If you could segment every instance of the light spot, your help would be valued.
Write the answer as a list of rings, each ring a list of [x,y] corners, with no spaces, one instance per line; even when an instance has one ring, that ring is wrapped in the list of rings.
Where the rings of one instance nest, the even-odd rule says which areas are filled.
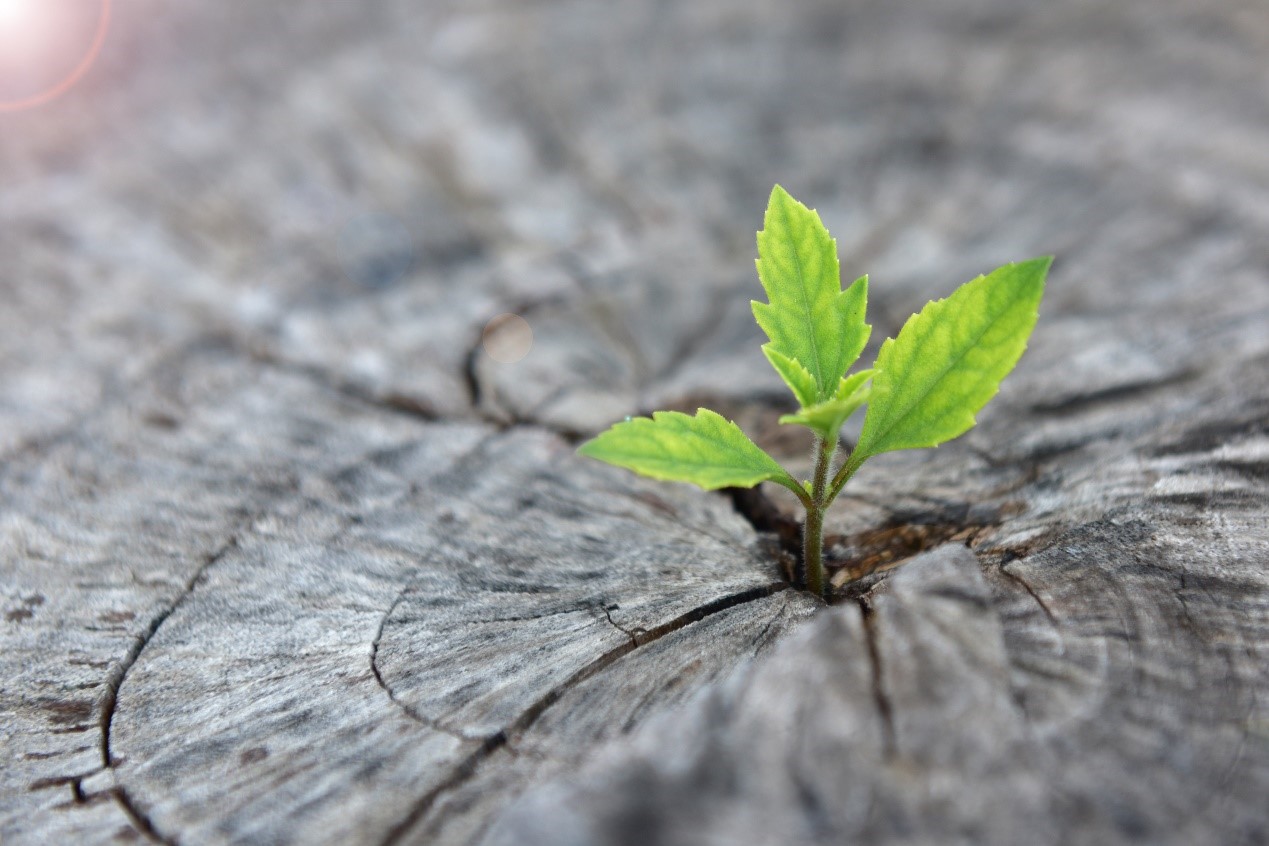
[[[0,0],[0,113],[28,109],[45,104],[66,92],[86,74],[95,61],[104,43],[110,24],[112,0]]]
[[[495,317],[486,325],[482,337],[482,345],[486,354],[495,361],[507,364],[516,363],[527,356],[533,345],[533,332],[527,321],[515,314],[505,313]]]
[[[13,38],[25,35],[29,36],[32,28],[40,26],[41,20],[39,5],[35,0],[0,0],[0,34],[7,38]]]

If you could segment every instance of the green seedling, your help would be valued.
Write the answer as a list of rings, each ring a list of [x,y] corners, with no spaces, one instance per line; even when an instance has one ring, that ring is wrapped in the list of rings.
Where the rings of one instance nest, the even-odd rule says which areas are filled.
[[[801,484],[730,421],[703,407],[694,416],[666,410],[620,422],[578,448],[581,454],[658,479],[693,483],[706,490],[754,486],[766,480],[789,488],[806,509],[803,536],[804,587],[822,598],[826,591],[821,538],[825,511],[867,459],[890,451],[934,447],[966,432],[1021,356],[1035,323],[1051,258],[1045,257],[1006,265],[961,286],[946,299],[932,301],[907,320],[896,337],[884,341],[872,367],[848,374],[866,345],[872,328],[865,321],[869,279],[865,275],[842,291],[836,243],[817,215],[777,185],[772,191],[758,240],[757,272],[769,302],[752,302],[753,315],[770,340],[761,349],[795,396],[800,410],[779,418],[779,423],[805,426],[815,435],[813,478]],[[858,441],[838,463],[839,430],[847,419],[864,405],[867,409]]]

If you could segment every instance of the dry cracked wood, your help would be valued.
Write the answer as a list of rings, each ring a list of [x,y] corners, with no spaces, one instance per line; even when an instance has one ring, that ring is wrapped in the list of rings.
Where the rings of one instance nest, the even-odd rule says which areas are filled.
[[[1212,648],[1197,631],[1173,639],[1167,652],[1147,630],[1158,621],[1124,618],[1123,585],[1165,595],[1166,569],[1176,564],[1157,537],[1148,563],[1131,548],[1159,530],[1139,524],[1082,527],[1030,563],[1058,574],[1094,569],[1104,593],[1064,596],[1041,587],[1034,602],[1019,596],[995,568],[987,568],[961,545],[950,545],[912,560],[863,608],[847,604],[786,639],[765,659],[674,715],[658,718],[632,739],[607,749],[584,771],[527,794],[498,822],[488,844],[956,842],[977,843],[1256,843],[1267,835],[1261,806],[1269,771],[1246,727],[1255,707],[1245,684],[1264,671],[1243,648]]]
[[[216,5],[139,2],[117,5],[110,44],[90,77],[53,107],[0,118],[0,843],[326,843],[1084,842],[1257,843],[1269,839],[1269,521],[1264,473],[1269,452],[1269,135],[1269,16],[1252,0],[1011,3],[1004,0],[856,4],[511,2]],[[936,450],[877,458],[858,474],[828,519],[839,606],[829,610],[783,583],[796,512],[779,490],[732,498],[647,481],[572,457],[573,441],[630,412],[709,405],[734,417],[780,458],[805,465],[805,441],[774,422],[788,399],[758,352],[752,234],[772,181],[817,205],[838,238],[845,274],[872,273],[874,346],[922,302],[1003,261],[1051,251],[1059,256],[1031,350],[970,435]],[[536,335],[530,356],[506,365],[481,352],[481,328],[506,310],[524,315]]]
[[[224,352],[183,362],[179,422],[139,427],[132,408],[113,408],[46,458],[13,461],[5,470],[7,605],[14,630],[6,655],[6,744],[17,762],[5,772],[12,794],[50,813],[35,830],[11,817],[6,835],[91,839],[130,823],[159,840],[398,839],[416,828],[440,825],[428,814],[435,798],[464,786],[484,759],[509,752],[526,760],[497,775],[508,792],[673,703],[765,645],[817,604],[785,586],[753,531],[725,500],[630,483],[572,456],[570,446],[549,433],[415,421],[346,399],[302,377],[254,368]],[[67,664],[29,665],[38,651],[65,656]],[[587,686],[617,664],[617,683]],[[445,826],[473,825],[454,812]]]

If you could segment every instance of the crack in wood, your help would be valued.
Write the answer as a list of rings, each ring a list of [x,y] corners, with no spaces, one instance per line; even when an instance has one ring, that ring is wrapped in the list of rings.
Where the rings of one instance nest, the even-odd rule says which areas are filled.
[[[1034,601],[1038,605],[1052,625],[1056,628],[1060,627],[1056,617],[1048,605],[1028,582],[1019,575],[1008,568],[1008,564],[1017,558],[1009,558],[999,565],[999,571],[1009,579],[1019,585]]]
[[[384,678],[378,664],[379,649],[387,621],[408,594],[409,590],[402,590],[382,617],[371,644],[369,659],[372,673],[377,683],[384,691],[391,701],[409,717],[427,727],[450,735],[461,741],[469,741],[473,738],[447,726],[437,720],[430,718],[408,703],[400,699]]]
[[[122,786],[116,786],[108,792],[119,806],[135,829],[150,841],[168,846],[179,846],[178,841],[165,835],[158,831],[150,817],[139,808]]]
[[[389,391],[381,396],[349,379],[333,378],[329,370],[318,364],[309,364],[288,360],[270,349],[252,348],[238,351],[257,363],[279,372],[300,378],[355,403],[422,422],[440,422],[443,416],[424,401],[398,391]]]
[[[1052,401],[1033,403],[1029,409],[1034,413],[1045,415],[1067,415],[1079,413],[1095,406],[1139,399],[1141,396],[1187,383],[1199,377],[1199,372],[1191,370],[1184,370],[1156,378],[1134,381],[1082,393]]]
[[[535,419],[536,414],[565,390],[562,386],[533,408],[522,413],[499,401],[496,382],[488,392],[480,376],[478,364],[483,343],[484,325],[476,330],[476,337],[463,359],[462,376],[471,408],[479,419],[503,431],[518,427],[535,428],[550,432],[571,443],[578,443],[587,437],[587,433],[560,426],[551,426]],[[509,312],[527,320],[537,314],[540,310],[567,305],[569,301],[567,297],[559,293],[537,298],[527,298],[501,306]]]
[[[231,533],[229,540],[211,554],[186,582],[181,593],[169,606],[154,617],[147,628],[136,640],[124,659],[109,675],[103,696],[100,723],[102,765],[104,769],[114,769],[116,762],[111,751],[111,734],[118,694],[129,672],[163,624],[188,598],[212,567],[238,546],[240,534],[246,527],[240,527]],[[175,846],[176,841],[159,833],[150,819],[133,801],[123,786],[119,785],[111,790],[116,802],[141,833],[155,842]]]
[[[766,598],[789,588],[788,583],[776,582],[728,595],[692,609],[658,626],[640,633],[625,632],[631,637],[629,641],[605,652],[581,668],[530,705],[506,727],[482,740],[480,746],[455,767],[448,778],[423,796],[381,842],[381,846],[393,846],[398,843],[425,818],[441,796],[457,788],[474,776],[481,763],[530,729],[550,708],[572,689],[600,673],[634,651],[706,618],[738,606]]]
[[[897,744],[893,704],[884,687],[883,669],[874,615],[875,611],[866,597],[859,597],[857,601],[860,608],[871,672],[871,691],[882,726],[882,746],[883,756],[886,761],[893,761],[897,755]]]
[[[606,619],[614,628],[628,637],[632,646],[638,646],[638,642],[636,634],[632,631],[625,628],[615,622],[611,615],[611,611],[618,606],[603,605],[602,610]]]
[[[778,538],[783,556],[791,557],[793,569],[800,566],[802,551],[801,535],[802,531],[800,522],[784,514],[778,506],[757,487],[752,488],[728,488],[723,490],[729,497],[735,511],[751,525],[757,532],[774,534]]]
[[[480,337],[470,346],[464,359],[462,371],[463,383],[468,395],[468,401],[471,407],[480,413],[483,391],[483,387],[477,371],[477,363],[483,340],[483,327]]]
[[[107,678],[99,727],[101,738],[101,754],[103,770],[115,769],[116,763],[111,751],[111,734],[118,693],[126,677],[154,636],[171,615],[187,600],[213,567],[238,546],[252,519],[249,515],[240,525],[233,529],[228,540],[203,562],[186,582],[180,595],[169,606],[154,617],[147,628],[135,642],[120,664],[115,667]],[[140,833],[152,841],[170,846],[177,846],[178,841],[161,833],[149,817],[133,800],[124,786],[117,784],[103,793],[111,796]],[[375,678],[393,700],[411,716],[423,724],[452,735],[461,740],[471,739],[428,720],[397,700],[383,680],[376,663],[377,652],[385,621],[408,591],[403,590],[381,621],[371,648],[371,668]],[[480,452],[497,435],[492,433],[480,439],[455,462],[454,469]],[[72,789],[82,793],[79,782],[84,776],[77,776]],[[345,520],[344,530],[357,520]],[[364,457],[355,464],[365,462]]]

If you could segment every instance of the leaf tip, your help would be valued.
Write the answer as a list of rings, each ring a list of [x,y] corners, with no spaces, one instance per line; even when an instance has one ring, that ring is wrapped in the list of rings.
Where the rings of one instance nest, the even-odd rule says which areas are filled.
[[[1038,279],[1042,284],[1054,260],[1054,256],[1050,255],[1044,255],[1021,261],[1011,264],[1012,268],[1034,277]]]

